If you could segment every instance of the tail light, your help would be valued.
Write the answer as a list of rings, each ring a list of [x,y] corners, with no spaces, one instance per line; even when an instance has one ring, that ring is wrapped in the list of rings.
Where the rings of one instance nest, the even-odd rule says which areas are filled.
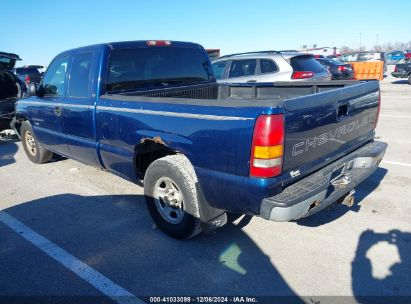
[[[171,44],[171,42],[170,41],[156,40],[149,40],[148,42],[147,40],[147,45],[150,46],[170,46]]]
[[[28,74],[25,78],[25,83],[30,83],[31,80],[29,75]]]
[[[282,170],[284,143],[284,119],[283,115],[262,115],[257,118],[254,130],[252,144],[252,148],[250,160],[250,176],[261,178],[268,178],[280,175]]]
[[[397,65],[395,65],[394,70],[394,72],[398,72],[398,68]]]
[[[347,70],[347,67],[343,66],[338,66],[338,71],[342,72]]]
[[[374,123],[374,130],[377,126],[377,125],[379,118],[380,111],[381,105],[381,93],[379,90],[378,94],[379,92],[378,97],[378,104],[376,117]]]
[[[294,71],[292,75],[292,79],[303,79],[312,78],[314,75],[314,73],[310,71]]]

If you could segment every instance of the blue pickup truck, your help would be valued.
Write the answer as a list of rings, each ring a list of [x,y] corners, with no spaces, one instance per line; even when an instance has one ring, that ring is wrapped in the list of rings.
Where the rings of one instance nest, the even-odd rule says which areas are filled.
[[[170,41],[135,41],[101,44],[74,49],[59,54],[50,64],[39,86],[31,85],[28,91],[30,97],[18,101],[13,126],[20,136],[27,156],[33,163],[44,163],[52,159],[54,153],[94,166],[103,168],[136,183],[143,183],[148,210],[157,226],[167,234],[180,239],[189,238],[202,231],[209,231],[226,224],[227,212],[256,215],[268,220],[289,221],[308,216],[336,202],[353,203],[353,189],[375,171],[385,152],[387,145],[374,139],[380,104],[379,82],[329,82],[229,84],[217,84],[206,52],[199,44]]]

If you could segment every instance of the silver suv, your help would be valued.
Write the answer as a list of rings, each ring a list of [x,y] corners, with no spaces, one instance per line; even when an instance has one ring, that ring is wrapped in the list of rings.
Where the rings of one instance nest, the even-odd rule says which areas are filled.
[[[221,57],[212,62],[213,69],[218,82],[228,83],[247,82],[265,82],[288,81],[308,81],[331,80],[331,76],[330,72],[314,59],[313,55],[296,52],[287,52],[265,51],[263,52],[252,52],[229,55]]]

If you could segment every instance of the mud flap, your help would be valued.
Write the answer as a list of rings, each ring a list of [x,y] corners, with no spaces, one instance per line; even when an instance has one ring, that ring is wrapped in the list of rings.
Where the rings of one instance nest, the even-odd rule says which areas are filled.
[[[209,233],[223,226],[227,223],[227,216],[225,211],[211,206],[209,204],[205,198],[200,186],[197,181],[196,187],[199,205],[200,216],[202,232],[205,233]]]
[[[15,134],[19,137],[20,140],[21,138],[21,137],[17,129],[16,130],[16,125],[17,121],[15,117],[14,116],[10,124],[11,129],[14,130]]]

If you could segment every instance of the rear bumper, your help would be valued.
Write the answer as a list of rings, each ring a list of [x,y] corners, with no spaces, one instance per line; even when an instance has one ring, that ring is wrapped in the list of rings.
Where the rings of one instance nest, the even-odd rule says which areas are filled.
[[[294,220],[311,215],[325,208],[347,194],[368,177],[376,170],[385,153],[387,147],[387,143],[374,141],[360,148],[314,173],[285,188],[280,194],[262,200],[260,211],[260,216],[266,219],[276,221],[287,221]]]
[[[407,76],[406,72],[393,72],[390,74],[394,77],[399,78],[407,78]]]

